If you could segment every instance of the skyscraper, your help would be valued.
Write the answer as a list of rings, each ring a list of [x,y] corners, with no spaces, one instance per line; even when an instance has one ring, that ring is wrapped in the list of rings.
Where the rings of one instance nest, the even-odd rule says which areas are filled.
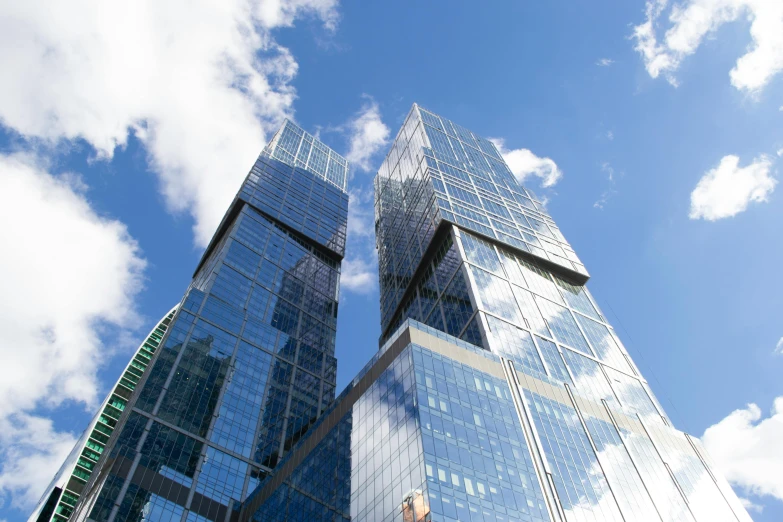
[[[749,517],[725,479],[718,474],[698,440],[675,429],[586,287],[588,272],[536,196],[518,183],[493,143],[414,104],[375,179],[375,211],[381,299],[381,349],[257,490],[229,516],[231,521],[517,521],[538,522],[627,521],[749,521]]]
[[[152,362],[124,407],[124,412],[84,487],[73,513],[62,513],[71,520],[120,521],[224,521],[302,436],[334,399],[336,366],[334,351],[340,264],[344,255],[348,201],[346,189],[348,162],[294,124],[287,120],[258,157],[197,266],[193,279],[171,321]]]
[[[82,492],[101,456],[132,394],[150,363],[176,311],[176,306],[164,316],[148,335],[137,350],[118,380],[87,427],[45,492],[31,517],[32,520],[63,522],[69,518]]]

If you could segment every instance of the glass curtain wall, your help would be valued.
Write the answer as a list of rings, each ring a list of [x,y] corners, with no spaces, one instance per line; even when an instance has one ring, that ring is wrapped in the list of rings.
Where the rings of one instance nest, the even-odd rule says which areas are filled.
[[[381,342],[408,320],[416,320],[502,358],[508,381],[523,411],[529,443],[540,457],[539,479],[555,502],[551,517],[569,520],[750,520],[724,479],[711,466],[698,441],[676,430],[585,285],[590,275],[538,197],[519,183],[492,142],[448,120],[414,104],[375,179],[375,210],[381,296]]]
[[[77,507],[74,519],[113,522],[136,521],[223,521],[296,444],[334,400],[336,371],[334,348],[341,259],[344,255],[348,200],[345,189],[348,162],[293,123],[286,121],[255,162],[206,250],[149,370],[140,382]]]

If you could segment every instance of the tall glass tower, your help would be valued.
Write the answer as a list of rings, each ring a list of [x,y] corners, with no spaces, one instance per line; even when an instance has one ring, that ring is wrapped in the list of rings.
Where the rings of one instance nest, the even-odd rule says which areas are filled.
[[[124,412],[81,489],[79,502],[63,518],[101,522],[150,521],[224,521],[334,401],[336,365],[334,349],[341,260],[344,256],[348,201],[345,189],[348,167],[347,161],[287,120],[258,158],[210,242],[150,364],[124,406]]]
[[[589,274],[537,197],[520,185],[492,143],[460,126],[414,105],[375,179],[375,211],[381,299],[381,349],[281,463],[228,518],[233,521],[479,521],[574,522],[631,521],[746,522],[750,518],[725,479],[718,474],[698,440],[675,429],[587,289]]]

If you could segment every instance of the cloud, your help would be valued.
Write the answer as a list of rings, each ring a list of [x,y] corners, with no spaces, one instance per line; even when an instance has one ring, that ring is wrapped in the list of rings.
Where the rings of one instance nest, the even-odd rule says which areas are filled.
[[[28,510],[39,500],[44,488],[51,480],[78,440],[73,434],[55,431],[51,420],[36,416],[18,414],[7,418],[0,419],[0,446],[4,463],[0,477],[0,492],[12,494],[12,506],[22,510]]]
[[[365,259],[359,258],[346,258],[342,263],[340,283],[342,289],[353,293],[362,294],[369,294],[375,291],[377,284],[377,265]]]
[[[609,141],[613,141],[614,137],[614,135],[612,131],[607,131],[606,136],[606,137]]]
[[[607,58],[600,58],[596,63],[596,65],[603,67],[607,67],[612,65],[615,61],[611,59]]]
[[[349,134],[349,150],[345,157],[352,165],[366,172],[372,169],[371,159],[389,143],[390,130],[382,121],[378,104],[369,95],[364,95],[365,101],[364,105],[354,118],[346,124],[345,128]]]
[[[351,293],[366,295],[373,293],[377,288],[378,269],[377,262],[377,256],[374,246],[375,237],[374,222],[373,193],[371,189],[349,189],[348,230],[347,258],[342,262],[341,275],[341,289]]]
[[[562,177],[562,173],[553,160],[547,157],[542,158],[537,156],[528,149],[519,149],[509,150],[505,148],[505,140],[498,138],[491,138],[490,141],[495,145],[514,174],[522,184],[530,177],[537,177],[541,179],[541,183],[543,187],[550,187],[555,185]]]
[[[598,200],[593,205],[594,208],[603,209],[610,198],[617,193],[614,168],[607,162],[601,164],[601,171],[607,174],[607,178],[609,182],[609,187],[605,190],[603,192]]]
[[[140,1],[130,3],[81,0],[52,4],[43,0],[6,3],[0,22],[0,47],[14,51],[0,54],[0,122],[31,140],[40,140],[51,145],[80,139],[92,146],[96,158],[109,161],[118,147],[125,147],[132,132],[145,146],[150,167],[158,176],[160,189],[170,212],[188,212],[194,219],[195,242],[204,247],[268,137],[285,116],[291,116],[296,93],[290,83],[299,68],[292,54],[273,39],[272,29],[291,26],[299,16],[319,18],[328,32],[337,27],[336,0],[280,0],[269,2],[234,0],[212,2],[205,0]]]
[[[141,323],[136,311],[135,299],[143,284],[143,274],[146,264],[136,242],[121,222],[96,214],[87,200],[84,184],[77,175],[54,176],[28,155],[0,155],[0,230],[0,244],[6,245],[0,258],[0,322],[0,346],[4,347],[0,376],[0,482],[0,506],[5,496],[12,495],[14,505],[29,507],[54,474],[75,439],[71,434],[54,432],[50,421],[35,415],[43,409],[55,407],[67,401],[78,401],[92,408],[98,403],[97,370],[119,346],[103,346],[100,338],[105,333],[121,339]]]
[[[262,1],[253,6],[257,11],[257,17],[265,28],[286,27],[291,27],[297,18],[303,15],[310,14],[320,19],[327,30],[332,31],[336,30],[339,15],[336,9],[338,2],[334,0],[277,0],[273,1]]]
[[[374,198],[372,185],[367,186],[367,178],[355,178],[356,185],[349,190],[348,229],[347,254],[341,269],[341,288],[348,293],[370,295],[377,291],[378,271],[377,254],[375,250],[374,205]],[[372,159],[389,145],[390,130],[382,121],[378,105],[370,95],[363,95],[365,103],[352,119],[343,125],[334,129],[347,134],[349,143],[349,150],[346,157],[353,166],[366,172],[372,170]]]
[[[695,53],[705,37],[712,35],[724,24],[741,19],[750,19],[750,32],[752,43],[745,54],[739,58],[730,73],[730,79],[733,86],[747,92],[758,92],[778,73],[783,69],[783,3],[773,0],[686,0],[681,4],[675,5],[669,10],[668,27],[660,43],[656,34],[662,16],[668,5],[668,0],[648,0],[646,7],[646,21],[634,28],[635,50],[641,54],[648,72],[653,79],[663,74],[672,85],[677,85],[675,73],[685,58]]]
[[[349,195],[348,218],[347,226],[348,234],[351,239],[363,239],[370,238],[373,242],[375,237],[374,221],[373,195],[371,190],[349,189]]]
[[[761,410],[756,404],[750,404],[745,408],[736,410],[720,421],[706,429],[701,439],[707,451],[715,462],[717,466],[731,483],[749,494],[760,496],[768,495],[783,501],[783,475],[779,472],[783,467],[783,447],[780,443],[783,438],[783,396],[775,398],[769,417],[763,418]]]
[[[761,156],[745,167],[739,167],[739,158],[734,155],[727,155],[722,158],[718,166],[706,172],[691,194],[690,218],[712,221],[733,216],[747,209],[748,204],[752,202],[766,202],[774,189],[777,182],[770,174],[772,160],[767,156]]]
[[[783,337],[781,337],[778,341],[776,345],[775,349],[773,353],[783,355]]]
[[[601,170],[607,174],[607,177],[608,181],[613,182],[615,181],[614,174],[615,174],[614,169],[608,162],[604,162],[601,166]]]
[[[599,199],[594,202],[593,207],[602,210],[614,192],[607,190],[602,193]]]
[[[758,504],[753,503],[752,501],[748,499],[743,497],[739,497],[740,502],[745,509],[749,511],[753,511],[759,513],[763,513],[763,506]]]

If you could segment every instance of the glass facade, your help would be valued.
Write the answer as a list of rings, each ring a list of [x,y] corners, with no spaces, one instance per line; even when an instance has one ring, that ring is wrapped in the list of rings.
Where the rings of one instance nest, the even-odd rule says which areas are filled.
[[[312,520],[433,521],[542,521],[565,522],[633,521],[746,521],[750,518],[725,480],[716,473],[699,441],[675,429],[585,285],[589,274],[539,200],[518,182],[491,142],[414,104],[375,180],[375,211],[381,300],[382,350],[282,466],[231,517],[244,521]]]
[[[382,331],[386,334],[395,329],[408,316],[435,323],[444,318],[424,316],[433,286],[445,292],[444,282],[434,273],[435,251],[449,248],[442,243],[444,227],[455,226],[508,247],[509,252],[521,252],[524,256],[537,262],[531,269],[554,270],[580,285],[588,279],[588,272],[536,196],[519,184],[492,143],[460,126],[414,105],[393,144],[375,179],[375,210],[380,277]],[[427,277],[420,277],[425,269]]]
[[[348,162],[291,122],[286,121],[257,159],[208,246],[154,358],[128,402],[120,422],[83,491],[71,519],[114,522],[129,521],[223,521],[302,438],[335,398],[336,361],[334,351],[341,260],[344,256],[348,202],[345,186]]]
[[[747,521],[751,520],[724,479],[716,475],[699,442],[664,423],[648,424],[641,414],[610,407],[605,399],[587,399],[576,394],[578,385],[556,343],[543,344],[545,368],[536,375],[511,360],[408,318],[306,435],[243,504],[237,506],[226,520],[246,522],[321,521],[367,521],[398,522],[445,521],[540,522],[601,521]]]
[[[261,154],[205,253],[191,285],[89,481],[72,518],[99,521],[283,521],[452,522],[747,521],[751,520],[725,479],[718,475],[699,441],[675,429],[585,285],[590,276],[540,201],[517,181],[492,143],[449,121],[414,105],[374,181],[382,329],[380,350],[336,399],[334,340],[340,259],[344,256],[347,212],[346,162],[288,121]]]
[[[273,521],[303,520],[406,521],[447,520],[548,521],[547,505],[524,434],[498,357],[410,319],[403,325],[340,396],[311,433],[236,512],[236,520]]]
[[[142,343],[95,415],[54,478],[47,488],[29,520],[44,522],[64,522],[69,519],[83,490],[106,447],[112,434],[136,387],[143,376],[160,344],[177,309],[176,305],[171,311],[159,321]]]

